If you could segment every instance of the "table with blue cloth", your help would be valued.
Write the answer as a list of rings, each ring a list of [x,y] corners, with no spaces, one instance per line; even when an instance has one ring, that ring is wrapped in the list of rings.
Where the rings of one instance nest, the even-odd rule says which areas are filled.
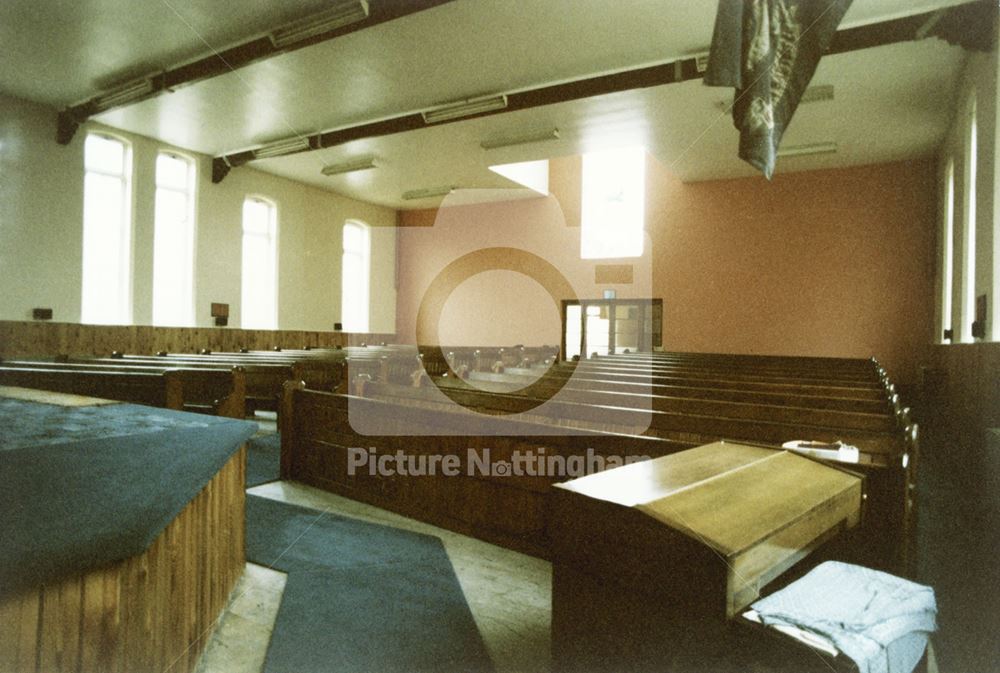
[[[0,670],[106,671],[119,670],[193,670],[207,633],[223,607],[244,566],[244,504],[245,442],[257,430],[254,423],[158,408],[13,388],[0,388],[0,584]]]

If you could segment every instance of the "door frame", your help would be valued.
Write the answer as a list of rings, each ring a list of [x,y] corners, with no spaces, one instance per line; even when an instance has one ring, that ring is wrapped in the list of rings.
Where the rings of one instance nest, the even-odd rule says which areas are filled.
[[[636,306],[641,309],[639,319],[639,347],[636,352],[649,352],[662,346],[662,298],[638,298],[634,299],[618,298],[597,298],[593,299],[561,300],[561,351],[563,360],[567,359],[566,331],[569,306],[577,305],[581,307],[580,344],[580,358],[589,357],[584,347],[587,342],[586,309],[590,306],[604,306],[608,308],[608,326],[609,330],[608,347],[610,353],[614,353],[616,347],[615,338],[616,308],[621,305]],[[659,326],[653,323],[659,315]]]

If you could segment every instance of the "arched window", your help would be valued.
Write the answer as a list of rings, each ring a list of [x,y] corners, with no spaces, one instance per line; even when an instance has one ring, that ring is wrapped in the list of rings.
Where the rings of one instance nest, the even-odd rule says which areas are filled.
[[[341,318],[344,330],[351,332],[369,332],[370,258],[370,239],[368,227],[359,221],[348,221],[343,227],[342,288],[342,307]]]
[[[152,315],[154,326],[194,326],[193,297],[193,270],[195,218],[195,165],[193,160],[170,152],[159,152],[156,164],[156,177]]]
[[[84,144],[84,185],[83,244],[81,294],[81,322],[101,324],[127,324],[131,322],[131,297],[132,291],[131,262],[132,211],[131,204],[131,146],[123,140],[102,134],[89,133]]]
[[[965,192],[965,213],[962,244],[962,277],[960,315],[961,324],[959,332],[961,341],[965,343],[973,343],[972,323],[975,319],[976,273],[976,238],[977,198],[976,187],[978,162],[977,131],[977,106],[974,94],[970,102],[968,113],[968,132],[965,148],[966,155]]]
[[[244,202],[243,211],[242,279],[241,327],[245,329],[277,329],[277,287],[276,276],[277,254],[277,207],[273,202],[257,197],[247,197]]]

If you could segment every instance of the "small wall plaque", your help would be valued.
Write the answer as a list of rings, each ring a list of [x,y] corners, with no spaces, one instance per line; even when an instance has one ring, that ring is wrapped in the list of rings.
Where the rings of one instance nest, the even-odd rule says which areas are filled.
[[[229,314],[229,304],[223,303],[211,302],[211,316],[215,319],[214,321],[216,326],[227,326]]]

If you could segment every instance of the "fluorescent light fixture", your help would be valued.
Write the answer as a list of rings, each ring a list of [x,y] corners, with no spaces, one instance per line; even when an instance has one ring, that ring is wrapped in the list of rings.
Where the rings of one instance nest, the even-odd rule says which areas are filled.
[[[558,139],[560,138],[560,131],[556,128],[543,131],[533,132],[515,136],[500,136],[485,140],[479,144],[483,150],[488,150]]]
[[[360,158],[345,162],[327,165],[322,168],[321,173],[328,176],[341,174],[364,170],[372,169],[376,167],[375,158],[371,156]]]
[[[425,123],[432,124],[466,117],[482,113],[507,108],[507,95],[496,95],[465,100],[441,106],[422,112]]]
[[[777,153],[777,157],[790,157],[801,156],[836,153],[838,149],[836,142],[819,143],[800,145],[796,145],[780,148]]]
[[[326,33],[367,18],[369,14],[369,6],[367,0],[350,0],[346,2],[339,2],[332,8],[305,18],[273,31],[269,37],[276,48],[281,49],[310,38]]]
[[[127,83],[106,94],[104,94],[94,99],[94,104],[98,111],[103,111],[108,109],[138,101],[153,92],[153,83],[151,78],[144,78]]]
[[[254,158],[257,159],[277,157],[297,152],[306,150],[310,148],[309,139],[305,137],[295,137],[278,141],[263,146],[253,150]]]
[[[401,197],[405,200],[414,200],[433,197],[444,196],[452,193],[456,188],[452,186],[443,186],[443,187],[419,189],[405,192]]]
[[[697,73],[703,73],[707,71],[708,64],[710,55],[709,52],[704,52],[695,55],[696,69]]]

